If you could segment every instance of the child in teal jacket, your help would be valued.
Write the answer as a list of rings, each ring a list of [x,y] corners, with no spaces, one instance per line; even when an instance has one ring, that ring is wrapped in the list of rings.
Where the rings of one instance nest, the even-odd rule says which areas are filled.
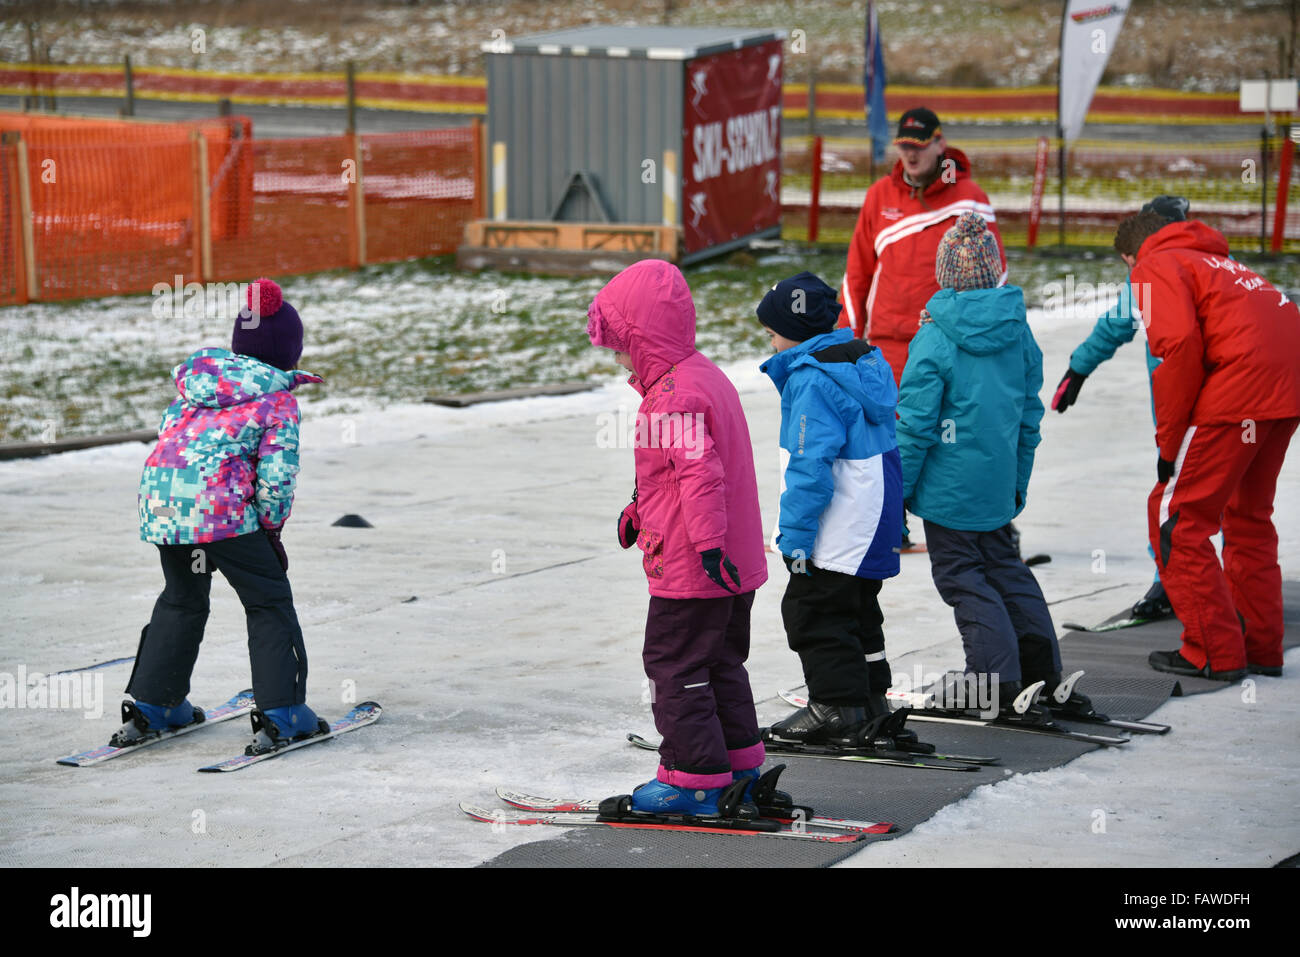
[[[1023,293],[1017,286],[997,286],[1001,270],[996,242],[979,216],[968,212],[944,235],[935,260],[940,290],[929,300],[910,348],[900,387],[898,434],[905,508],[922,519],[935,587],[953,609],[965,650],[967,670],[996,690],[1001,708],[1007,708],[1024,686],[1042,680],[1050,694],[1060,682],[1061,662],[1054,629],[1043,595],[1030,569],[1020,560],[1009,523],[1024,508],[1044,407],[1038,395],[1042,385],[1042,355],[1027,324]],[[1046,721],[1046,710],[1034,708],[1027,720]]]

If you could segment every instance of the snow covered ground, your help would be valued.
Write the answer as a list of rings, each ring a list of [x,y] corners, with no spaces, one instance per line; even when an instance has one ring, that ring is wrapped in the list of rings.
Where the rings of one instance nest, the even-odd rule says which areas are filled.
[[[248,726],[236,720],[92,769],[59,768],[53,759],[107,740],[130,664],[85,673],[102,677],[102,716],[85,717],[85,708],[0,708],[0,865],[473,865],[525,841],[555,838],[555,830],[496,829],[461,816],[458,801],[492,802],[495,785],[587,796],[625,791],[653,774],[654,757],[622,743],[625,731],[653,731],[639,655],[647,596],[637,554],[616,547],[613,524],[633,485],[632,449],[600,447],[611,416],[635,412],[635,396],[610,366],[611,382],[594,392],[453,410],[414,403],[323,414],[304,389],[303,465],[298,500],[284,538],[311,663],[309,701],[332,717],[350,700],[378,699],[386,712],[375,727],[230,775],[197,775],[193,769],[241,750]],[[1176,726],[1168,736],[1086,755],[1065,767],[985,786],[904,837],[864,849],[850,865],[1269,865],[1300,850],[1300,753],[1293,742],[1300,717],[1300,661],[1292,654],[1282,679],[1259,679],[1253,704],[1236,689],[1168,702],[1153,718]],[[130,655],[162,582],[154,549],[138,541],[134,494],[145,447],[125,445],[1,465],[0,676],[73,669]],[[1048,414],[1022,528],[1026,553],[1048,552],[1053,562],[1036,569],[1057,619],[1099,620],[1141,595],[1150,579],[1143,508],[1155,467],[1143,356],[1136,342],[1092,376],[1068,415]],[[889,651],[897,672],[960,666],[963,656],[950,613],[934,592],[926,559],[917,555],[882,591]],[[219,582],[191,698],[210,707],[249,683],[242,615],[233,591]],[[799,681],[799,662],[786,646],[778,612],[783,568],[772,557],[772,579],[757,596],[750,671],[762,721],[787,712],[774,693]],[[768,523],[775,512],[778,399],[755,358],[726,364],[746,403]],[[1030,318],[1044,352],[1048,396],[1095,312],[1051,315],[1034,309]],[[1281,476],[1276,511],[1284,575],[1300,571],[1300,459],[1294,453]],[[344,512],[364,515],[370,530],[331,526]]]

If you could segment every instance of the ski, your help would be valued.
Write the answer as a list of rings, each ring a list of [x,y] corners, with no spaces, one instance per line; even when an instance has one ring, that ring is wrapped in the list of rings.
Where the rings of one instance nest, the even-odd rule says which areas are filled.
[[[898,751],[884,753],[900,756],[917,756],[940,761],[957,762],[983,766],[1000,764],[1000,758],[992,756],[956,754],[931,751]],[[778,692],[778,696],[789,704],[797,708],[807,707],[808,698],[792,689]],[[872,749],[848,749],[835,746],[834,751],[847,755],[858,753],[863,754],[882,753]],[[909,711],[909,717],[914,715],[915,711]],[[804,756],[816,756],[810,754]]]
[[[716,819],[656,816],[641,819],[603,820],[597,812],[534,812],[517,810],[485,809],[462,801],[459,808],[474,820],[496,825],[527,826],[533,825],[586,826],[688,833],[694,832],[742,837],[813,841],[822,843],[849,844],[865,839],[866,831],[846,831],[842,833],[816,833],[787,826],[775,819],[761,819],[744,823],[751,826],[766,820],[772,829],[764,829],[725,823],[728,819]]]
[[[1063,679],[1053,693],[1044,696],[1039,702],[1048,708],[1054,719],[1107,726],[1136,733],[1165,734],[1171,729],[1169,725],[1150,722],[1113,719],[1107,715],[1098,713],[1094,709],[1087,711],[1080,710],[1078,700],[1075,707],[1069,706],[1074,686],[1085,673],[1081,669]]]
[[[1063,627],[1070,630],[1094,633],[1104,633],[1148,624],[1163,619],[1149,618],[1128,618],[1105,622],[1092,627],[1072,622],[1064,622]]]
[[[548,813],[574,813],[599,812],[600,800],[570,800],[546,798],[498,787],[496,791],[498,798],[513,808]],[[826,817],[817,815],[803,817],[766,814],[766,815],[789,825],[801,820],[804,825],[837,830],[853,831],[872,834],[891,833],[896,825],[886,822],[876,822]]]
[[[203,720],[168,731],[154,732],[123,748],[109,744],[56,760],[58,765],[84,767],[101,763],[201,728],[249,713],[255,706],[252,689],[247,689],[240,692],[218,707],[205,711]]]
[[[1118,746],[1128,743],[1129,739],[1125,737],[1096,734],[1071,730],[1054,724],[1048,725],[1033,725],[1013,723],[1001,718],[986,719],[966,712],[946,712],[942,714],[929,713],[913,715],[913,720],[921,721],[991,727],[996,729],[1049,735],[1079,742],[1104,746]]]
[[[836,754],[817,753],[808,746],[772,740],[765,736],[763,740],[764,745],[771,753],[798,757],[833,758],[848,762],[879,764],[889,766],[948,771],[976,771],[989,759],[978,763],[954,761],[950,756],[941,756],[937,758],[938,763],[930,763],[924,759],[937,759],[935,754],[915,754],[907,752],[890,751],[886,753],[869,749],[852,750],[848,749]],[[636,733],[628,733],[627,740],[636,746],[645,750],[658,751],[658,746]]]
[[[1170,725],[1160,723],[1111,718],[1103,715],[1087,715],[1053,707],[1049,702],[1048,707],[1055,720],[1104,726],[1139,734],[1164,734],[1172,730]]]
[[[329,732],[319,734],[292,742],[275,749],[261,752],[254,752],[251,745],[245,749],[245,753],[217,763],[199,768],[200,772],[224,772],[235,771],[252,764],[280,756],[291,751],[327,740],[376,722],[382,713],[382,708],[377,702],[368,701],[357,705],[345,716],[331,724]]]
[[[947,712],[928,705],[915,703],[918,697],[933,699],[933,695],[929,696],[890,691],[885,694],[890,701],[914,707],[909,720],[991,727],[1003,730],[1052,735],[1086,743],[1107,746],[1115,746],[1128,743],[1129,738],[1076,731],[1056,725],[1021,725],[998,718],[989,719],[967,712]],[[796,707],[804,707],[807,703],[807,697],[792,690],[778,692],[783,700]]]
[[[867,759],[884,758],[903,762],[910,766],[917,766],[913,761],[922,760],[928,766],[936,766],[929,762],[942,762],[942,768],[961,771],[999,764],[1001,759],[992,756],[960,755],[932,752],[926,753],[887,749],[857,748],[846,746],[789,742],[764,737],[764,746],[770,753],[806,757],[818,757],[861,762]]]

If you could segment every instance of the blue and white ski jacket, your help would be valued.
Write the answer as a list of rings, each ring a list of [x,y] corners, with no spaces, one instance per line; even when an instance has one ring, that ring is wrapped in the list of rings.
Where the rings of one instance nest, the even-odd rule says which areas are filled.
[[[900,461],[895,432],[896,387],[892,371],[879,350],[854,337],[851,329],[842,329],[811,338],[768,359],[760,368],[773,380],[781,396],[782,419],[780,437],[782,478],[776,544],[785,557],[808,559],[818,568],[875,580],[899,574],[899,547],[902,531],[902,490]]]

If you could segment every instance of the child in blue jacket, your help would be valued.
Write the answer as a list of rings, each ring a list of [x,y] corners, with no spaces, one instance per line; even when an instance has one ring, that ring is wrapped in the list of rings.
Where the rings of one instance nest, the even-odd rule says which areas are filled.
[[[1061,660],[1050,613],[1034,575],[1019,557],[1009,523],[1024,507],[1044,407],[1038,395],[1042,385],[1042,355],[1027,324],[1022,289],[998,285],[1001,269],[997,243],[980,216],[968,212],[945,234],[936,254],[936,276],[941,288],[927,303],[901,379],[897,426],[905,508],[923,519],[934,584],[947,604],[953,607],[965,652],[967,669],[997,690],[999,705],[1005,710],[1024,687],[1043,679],[1049,694],[1060,684]],[[1034,707],[1027,720],[1046,720],[1046,710]]]
[[[834,289],[807,271],[773,286],[756,309],[778,353],[761,366],[781,394],[782,417],[780,443],[783,475],[776,544],[792,574],[781,605],[789,645],[801,658],[810,704],[771,728],[773,738],[805,742],[852,741],[870,719],[890,714],[884,695],[893,680],[884,650],[883,617],[877,599],[883,579],[898,575],[902,520],[901,474],[895,432],[896,389],[892,371],[879,349],[853,337],[852,329],[835,329],[839,310]]]

